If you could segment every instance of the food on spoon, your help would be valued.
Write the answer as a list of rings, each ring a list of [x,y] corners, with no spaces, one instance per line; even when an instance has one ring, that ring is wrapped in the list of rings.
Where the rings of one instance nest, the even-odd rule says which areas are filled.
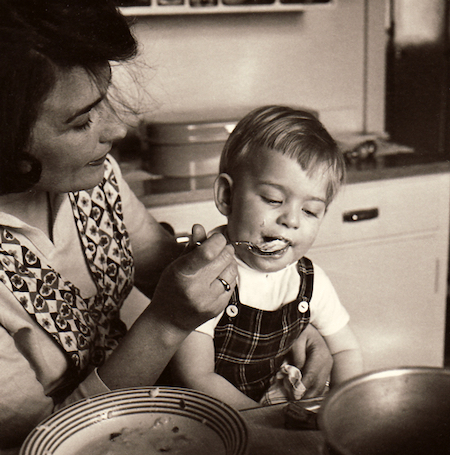
[[[271,253],[279,251],[285,248],[289,243],[287,240],[283,239],[274,238],[261,243],[259,243],[256,245],[258,249],[265,253]]]

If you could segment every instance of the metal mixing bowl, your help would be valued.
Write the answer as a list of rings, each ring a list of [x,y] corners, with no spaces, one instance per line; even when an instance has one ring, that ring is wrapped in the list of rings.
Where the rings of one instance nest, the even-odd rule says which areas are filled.
[[[329,454],[342,455],[450,455],[450,369],[415,367],[373,372],[359,376],[339,386],[328,395],[323,404],[319,414],[319,425],[324,434]]]

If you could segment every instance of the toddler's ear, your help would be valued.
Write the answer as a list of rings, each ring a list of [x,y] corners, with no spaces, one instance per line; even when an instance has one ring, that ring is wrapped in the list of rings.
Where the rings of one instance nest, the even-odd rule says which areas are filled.
[[[231,206],[232,192],[233,180],[229,175],[225,173],[220,173],[216,179],[214,185],[214,194],[215,202],[216,206],[222,215],[227,216],[231,213]]]

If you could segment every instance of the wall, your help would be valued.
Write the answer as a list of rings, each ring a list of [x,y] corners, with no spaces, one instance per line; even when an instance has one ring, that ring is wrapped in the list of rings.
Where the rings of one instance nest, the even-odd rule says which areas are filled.
[[[153,102],[145,119],[169,121],[192,117],[225,118],[263,104],[276,103],[311,107],[319,111],[320,118],[331,131],[382,131],[384,127],[384,56],[383,38],[384,0],[337,0],[337,6],[298,13],[221,14],[194,16],[158,16],[137,18],[134,27],[135,34],[141,43],[142,58],[151,69],[142,73],[146,75],[144,82]]]

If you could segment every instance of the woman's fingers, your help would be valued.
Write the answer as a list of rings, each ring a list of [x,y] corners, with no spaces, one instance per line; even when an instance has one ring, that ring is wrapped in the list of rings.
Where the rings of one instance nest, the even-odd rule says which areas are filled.
[[[236,286],[237,266],[234,256],[234,249],[231,245],[227,245],[225,237],[221,234],[213,234],[210,238],[206,239],[191,251],[183,255],[173,262],[163,273],[152,301],[153,311],[157,311],[175,325],[184,329],[192,329],[223,311],[231,296],[231,290]],[[193,229],[193,239],[204,238],[204,229],[200,226]]]
[[[201,271],[205,274],[209,272],[211,275],[209,283],[218,276],[220,272],[224,270],[234,259],[234,250],[231,245],[227,245],[225,237],[220,234],[213,234],[211,237],[205,240],[191,251],[182,257],[179,266],[180,273],[187,276],[195,275]]]
[[[212,287],[215,286],[219,290],[215,292],[223,293],[223,292],[227,293],[231,293],[234,289],[236,285],[237,269],[237,264],[233,261],[232,263],[228,264],[226,268],[220,273],[211,285]]]
[[[207,239],[205,230],[202,225],[197,224],[193,226],[191,239],[185,252],[187,259],[180,270],[184,275],[195,275],[199,273],[207,274],[209,271],[209,281],[212,288],[216,290],[216,293],[229,292],[234,289],[236,282],[237,269],[234,259],[234,249],[228,245],[224,236],[218,233],[211,235],[210,239]]]
[[[194,224],[192,228],[192,234],[189,241],[184,250],[183,254],[185,254],[189,253],[202,244],[207,238],[205,230],[203,226],[198,224]]]
[[[192,228],[192,241],[194,245],[197,245],[203,243],[206,239],[207,238],[205,230],[203,226],[199,224],[194,224]]]

